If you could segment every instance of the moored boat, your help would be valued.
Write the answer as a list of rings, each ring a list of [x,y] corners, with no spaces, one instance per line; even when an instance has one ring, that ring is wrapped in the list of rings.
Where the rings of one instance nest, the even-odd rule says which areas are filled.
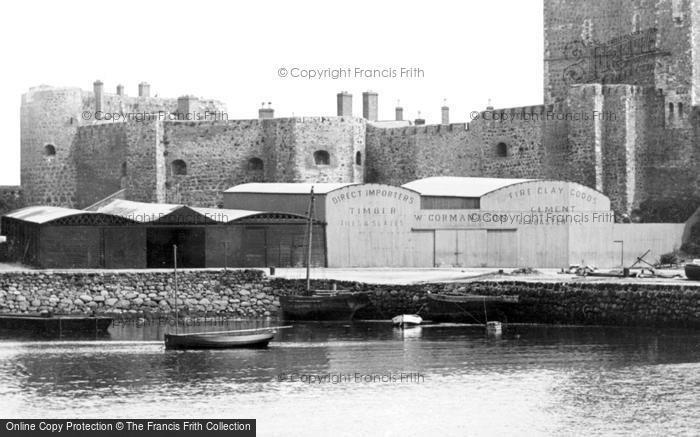
[[[416,326],[421,324],[423,320],[421,316],[414,314],[402,314],[392,318],[392,322],[394,326],[405,327]]]
[[[486,324],[487,335],[498,335],[502,334],[502,323],[497,321],[488,321]]]
[[[496,296],[464,295],[442,294],[427,294],[427,300],[428,300],[425,313],[425,317],[436,322],[484,323],[485,319],[504,319],[504,311],[509,306],[519,303],[519,296],[506,295]]]
[[[685,265],[685,271],[686,277],[690,280],[696,281],[700,281],[700,260],[696,259],[691,263]]]
[[[113,321],[112,317],[100,316],[78,315],[32,314],[0,314],[0,330],[36,334],[44,336],[57,337],[61,337],[66,335],[87,334],[91,334],[104,335]]]
[[[317,292],[310,295],[292,295],[280,297],[280,304],[283,317],[287,320],[304,320],[317,321],[340,320],[352,320],[357,311],[371,304],[368,294],[361,292],[336,291],[332,292]]]
[[[174,288],[173,299],[175,314],[175,333],[165,333],[164,337],[165,349],[223,349],[246,348],[266,348],[276,333],[275,329],[281,329],[289,327],[271,327],[230,331],[183,333],[178,333],[178,315],[179,311],[178,306],[177,245],[173,245],[173,251],[174,273]],[[244,333],[252,332],[252,334],[241,334]]]
[[[271,332],[245,335],[236,335],[233,331],[229,333],[205,333],[173,334],[165,334],[165,345],[166,349],[229,349],[240,348],[254,349],[265,348],[274,337],[275,333]]]

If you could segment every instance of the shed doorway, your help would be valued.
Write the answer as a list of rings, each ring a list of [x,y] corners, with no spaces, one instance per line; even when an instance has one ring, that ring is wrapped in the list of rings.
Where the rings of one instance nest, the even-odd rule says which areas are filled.
[[[205,267],[205,232],[203,228],[149,228],[147,231],[147,268],[173,268],[173,246],[178,245],[178,267],[187,268],[201,268]]]

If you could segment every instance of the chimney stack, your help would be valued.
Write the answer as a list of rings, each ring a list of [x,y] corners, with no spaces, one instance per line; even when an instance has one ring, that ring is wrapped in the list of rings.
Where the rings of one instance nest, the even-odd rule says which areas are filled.
[[[270,119],[274,118],[274,110],[271,106],[271,102],[267,102],[268,107],[265,107],[265,102],[263,102],[261,107],[258,112],[259,112],[259,119]]]
[[[100,80],[96,80],[93,84],[93,87],[95,99],[95,112],[101,112],[103,104],[103,84]]]
[[[397,101],[397,105],[395,109],[395,120],[398,121],[403,121],[403,109],[400,105],[400,103],[401,102]]]
[[[352,95],[346,91],[343,91],[337,94],[337,116],[342,117],[352,117]]]
[[[120,84],[116,86],[116,94],[119,96],[124,96],[124,86]]]
[[[441,109],[442,115],[442,124],[444,125],[448,125],[449,123],[449,108],[445,102],[442,107]]]
[[[425,118],[424,120],[421,116],[421,114],[419,110],[417,117],[414,122],[414,125],[418,126],[423,125],[425,125]]]
[[[368,91],[363,93],[363,118],[370,121],[377,121],[378,117],[378,95],[376,92]]]
[[[150,96],[150,86],[151,85],[146,82],[140,82],[138,86],[139,93],[139,97],[145,98],[149,98]]]

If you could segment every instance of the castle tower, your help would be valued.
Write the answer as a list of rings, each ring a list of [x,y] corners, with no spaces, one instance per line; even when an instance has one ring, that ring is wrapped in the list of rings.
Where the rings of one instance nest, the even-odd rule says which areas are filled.
[[[84,105],[84,94],[79,88],[57,88],[46,86],[42,86],[31,89],[22,96],[20,130],[21,156],[21,182],[24,192],[26,206],[39,204],[72,207],[76,205],[76,169],[73,145],[75,135],[81,122],[82,112],[93,114],[94,107]]]
[[[178,119],[185,120],[194,121],[197,113],[200,111],[200,103],[198,98],[194,96],[190,95],[185,95],[178,98],[177,106]]]
[[[700,32],[700,5],[698,0],[670,0],[659,2],[639,0],[549,0],[544,2],[544,100],[547,104],[565,100],[568,87],[577,84],[624,84],[661,89],[666,93],[672,104],[682,103],[685,108],[700,104],[700,40],[697,36]]]

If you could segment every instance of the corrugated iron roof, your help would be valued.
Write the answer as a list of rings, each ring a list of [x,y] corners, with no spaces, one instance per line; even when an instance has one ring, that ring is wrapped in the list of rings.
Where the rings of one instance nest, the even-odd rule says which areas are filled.
[[[89,211],[49,206],[36,206],[24,208],[7,214],[4,217],[40,224],[75,216],[85,215],[103,219],[115,218],[124,223],[147,223],[170,224],[202,224],[231,223],[246,218],[257,218],[286,220],[291,219],[305,219],[305,216],[291,213],[264,211],[256,211],[195,207],[189,207],[184,205],[147,203],[116,199],[102,206],[96,211]]]
[[[357,184],[353,183],[248,183],[235,186],[228,189],[224,192],[231,193],[253,193],[276,194],[309,194],[312,186],[314,189],[315,194],[325,194],[338,189]]]
[[[193,207],[191,209],[214,221],[221,223],[229,223],[244,218],[257,215],[263,213],[258,211],[239,210],[229,209],[209,208]]]
[[[431,177],[410,182],[401,186],[416,191],[423,196],[452,197],[479,198],[490,192],[512,185],[532,181],[534,179],[512,179],[490,178],[464,177]]]
[[[6,214],[5,217],[11,218],[38,224],[42,224],[63,218],[77,215],[92,214],[97,214],[94,212],[60,207],[50,206],[30,206]]]
[[[157,221],[183,208],[183,205],[136,202],[126,200],[116,199],[108,203],[99,207],[97,212],[123,217],[141,223],[148,223]]]

